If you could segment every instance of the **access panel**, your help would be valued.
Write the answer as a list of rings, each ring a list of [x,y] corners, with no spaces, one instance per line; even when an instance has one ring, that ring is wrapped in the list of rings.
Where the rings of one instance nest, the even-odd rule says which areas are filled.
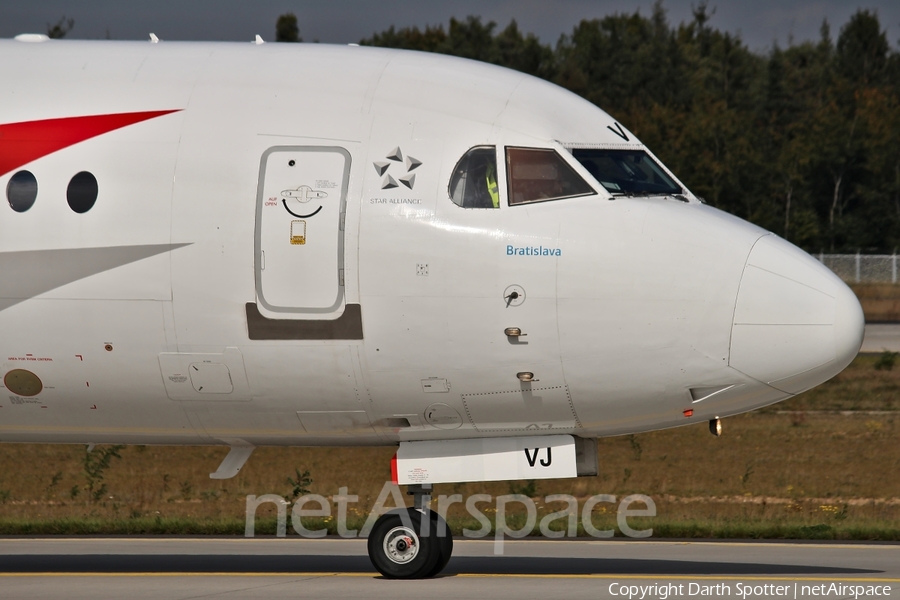
[[[523,383],[518,390],[502,391],[485,393],[463,394],[462,400],[467,416],[475,429],[481,431],[499,431],[572,430],[582,427],[576,415],[567,386],[562,385],[542,387],[528,383]]]
[[[256,242],[256,287],[261,312],[280,313],[283,319],[293,313],[300,315],[311,313],[341,313],[344,301],[343,262],[343,226],[351,156],[345,149],[338,147],[310,146],[280,146],[268,149],[262,156],[257,204]]]

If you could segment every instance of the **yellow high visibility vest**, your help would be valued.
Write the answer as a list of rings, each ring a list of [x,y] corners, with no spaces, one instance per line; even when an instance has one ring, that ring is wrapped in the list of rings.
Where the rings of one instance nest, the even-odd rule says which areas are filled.
[[[489,164],[486,171],[486,181],[487,189],[492,201],[493,208],[499,208],[499,191],[496,176],[496,170],[494,164]]]

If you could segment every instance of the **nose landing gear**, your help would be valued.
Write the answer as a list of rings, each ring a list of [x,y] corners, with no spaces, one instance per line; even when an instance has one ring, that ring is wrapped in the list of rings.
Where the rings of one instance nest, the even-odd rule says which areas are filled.
[[[373,566],[386,578],[411,579],[431,577],[441,572],[447,564],[452,553],[452,536],[443,517],[426,507],[430,502],[430,485],[424,486],[409,486],[408,493],[415,496],[414,507],[393,510],[381,516],[376,522],[368,538],[367,547]]]

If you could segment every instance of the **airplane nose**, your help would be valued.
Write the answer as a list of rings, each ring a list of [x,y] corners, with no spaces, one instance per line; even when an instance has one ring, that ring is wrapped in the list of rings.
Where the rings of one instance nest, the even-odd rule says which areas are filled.
[[[749,254],[736,302],[729,358],[729,365],[745,374],[784,392],[795,394],[820,384],[843,370],[859,352],[864,332],[864,316],[858,300],[850,288],[825,266],[795,246],[773,235],[767,235],[758,240]]]

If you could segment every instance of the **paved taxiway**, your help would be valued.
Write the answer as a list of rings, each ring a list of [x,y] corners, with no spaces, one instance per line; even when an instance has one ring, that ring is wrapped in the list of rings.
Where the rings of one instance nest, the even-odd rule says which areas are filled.
[[[894,352],[900,352],[900,324],[866,324],[865,329],[864,340],[860,351],[867,353],[879,353],[888,350]]]
[[[381,579],[369,564],[363,540],[322,539],[158,538],[115,538],[42,539],[0,538],[0,598],[129,598],[266,598],[281,597],[424,598],[567,598],[623,598],[612,593],[623,585],[643,586],[672,584],[681,588],[668,598],[690,598],[690,586],[728,586],[731,598],[740,597],[739,589],[773,584],[783,586],[787,593],[752,598],[792,598],[805,587],[835,584],[890,587],[890,597],[900,597],[900,544],[873,544],[643,541],[627,540],[506,540],[502,555],[496,555],[492,540],[455,540],[454,556],[441,577],[423,581],[392,581]],[[828,598],[843,598],[848,594],[830,594]],[[651,593],[645,598],[661,598]]]

